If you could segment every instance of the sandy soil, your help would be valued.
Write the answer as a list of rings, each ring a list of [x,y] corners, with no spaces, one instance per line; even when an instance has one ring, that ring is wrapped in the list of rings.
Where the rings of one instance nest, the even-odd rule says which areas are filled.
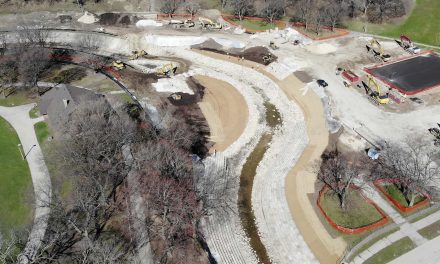
[[[214,152],[214,150],[223,151],[233,143],[243,132],[247,123],[248,117],[248,109],[245,101],[243,97],[233,86],[226,82],[205,76],[198,75],[193,77],[205,87],[203,100],[198,104],[203,113],[208,123],[211,134],[210,141],[216,142],[209,152]]]
[[[241,60],[228,56],[206,51],[197,51],[203,54],[218,59],[222,59],[255,69],[269,77],[280,86],[289,98],[294,101],[302,108],[306,120],[309,139],[309,143],[301,157],[286,178],[286,190],[288,203],[294,220],[304,239],[318,259],[320,263],[336,263],[342,256],[347,245],[345,241],[340,237],[334,238],[329,234],[320,220],[314,209],[315,203],[309,199],[310,195],[315,193],[315,188],[316,176],[313,172],[311,167],[320,156],[328,144],[328,131],[326,124],[323,107],[319,97],[314,93],[311,90],[304,95],[301,89],[306,85],[293,75],[291,75],[282,81],[280,81],[265,71],[263,66],[251,61]]]

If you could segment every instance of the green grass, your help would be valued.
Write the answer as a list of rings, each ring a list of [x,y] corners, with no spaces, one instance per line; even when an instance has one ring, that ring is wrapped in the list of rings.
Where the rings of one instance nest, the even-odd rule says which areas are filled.
[[[357,228],[369,225],[378,221],[383,217],[377,210],[374,206],[369,203],[362,197],[358,191],[354,190],[350,190],[347,195],[347,201],[349,201],[349,204],[345,210],[339,206],[339,200],[337,196],[331,191],[326,192],[321,201],[321,206],[328,216],[337,224],[344,227],[351,228]]]
[[[382,25],[368,24],[367,28],[369,33],[396,38],[403,34],[407,35],[415,41],[431,45],[440,45],[440,1],[436,0],[417,0],[415,8],[408,18],[403,23],[395,25],[393,24],[384,24]],[[348,21],[346,24],[351,30],[362,31],[363,22],[357,21]]]
[[[407,219],[410,223],[414,223],[422,219],[427,217],[432,214],[438,212],[440,209],[440,208],[437,208],[433,210],[430,210],[426,208],[427,211],[423,213],[422,214],[415,217],[410,217]],[[429,206],[428,207],[429,209]]]
[[[387,193],[401,205],[407,207],[409,206],[404,196],[400,190],[393,184],[386,184],[388,185],[383,185],[383,187]],[[424,197],[417,195],[415,199],[414,204],[415,205],[420,202],[424,200]]]
[[[354,253],[349,260],[350,261],[351,261],[358,255],[364,251],[369,248],[377,242],[382,239],[394,233],[401,229],[398,227],[396,227],[376,237],[367,243],[362,246],[357,250]]]
[[[364,262],[364,264],[378,264],[387,263],[396,258],[400,256],[414,248],[414,245],[412,241],[407,237],[406,237],[399,240],[387,247],[383,249]]]
[[[265,21],[255,20],[244,19],[240,21],[239,19],[235,18],[231,18],[231,22],[232,21],[238,24],[247,29],[252,30],[262,30],[275,29],[276,25],[275,23],[269,23]]]
[[[43,121],[42,121],[34,124],[35,134],[36,132],[37,139],[40,145],[41,145],[46,141],[49,136],[49,129],[47,123]]]
[[[417,231],[422,235],[422,236],[428,239],[432,239],[440,235],[440,221],[437,221],[430,225],[423,228]]]
[[[35,119],[33,118],[38,118],[39,116],[39,111],[38,107],[36,107],[32,108],[29,112],[29,114],[30,118]]]
[[[31,103],[36,101],[35,99],[31,98],[27,92],[21,91],[19,91],[12,94],[5,98],[0,98],[0,106],[5,106],[9,107],[21,105]]]
[[[0,231],[6,231],[22,227],[31,223],[32,219],[32,208],[27,202],[27,196],[26,192],[31,190],[31,177],[29,168],[27,162],[23,160],[18,147],[20,143],[19,139],[16,133],[9,123],[0,117]]]

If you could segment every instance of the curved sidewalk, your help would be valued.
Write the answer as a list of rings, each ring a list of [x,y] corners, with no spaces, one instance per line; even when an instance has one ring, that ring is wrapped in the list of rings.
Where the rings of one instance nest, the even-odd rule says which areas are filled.
[[[26,157],[30,170],[35,196],[35,210],[34,223],[25,248],[19,260],[19,263],[29,263],[31,259],[35,256],[43,238],[46,230],[48,218],[50,210],[46,205],[50,198],[51,192],[51,185],[49,173],[44,161],[43,155],[34,130],[34,126],[35,120],[29,117],[29,111],[33,108],[34,104],[25,105],[14,107],[0,107],[0,115],[10,123],[18,135],[24,151],[27,152],[32,149]]]

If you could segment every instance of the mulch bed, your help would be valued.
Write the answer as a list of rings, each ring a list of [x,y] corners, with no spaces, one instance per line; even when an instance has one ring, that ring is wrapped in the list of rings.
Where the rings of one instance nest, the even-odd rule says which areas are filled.
[[[104,13],[99,16],[99,24],[109,26],[126,26],[133,25],[140,19],[136,16],[128,15],[126,14],[108,13]]]

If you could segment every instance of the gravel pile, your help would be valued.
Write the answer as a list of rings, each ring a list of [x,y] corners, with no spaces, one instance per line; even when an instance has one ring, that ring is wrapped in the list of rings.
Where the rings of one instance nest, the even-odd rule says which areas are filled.
[[[84,15],[79,18],[78,21],[78,22],[86,24],[92,24],[99,21],[98,17],[95,15],[87,11],[85,11]]]

